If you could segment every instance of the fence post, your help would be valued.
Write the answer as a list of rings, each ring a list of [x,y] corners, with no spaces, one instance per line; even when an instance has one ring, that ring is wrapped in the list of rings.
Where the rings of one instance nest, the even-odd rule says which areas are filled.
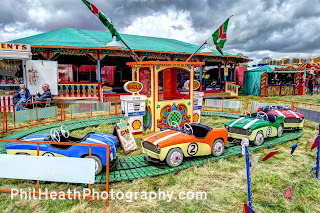
[[[14,122],[14,130],[16,127],[16,119],[15,108],[15,106],[13,110]]]
[[[62,121],[63,115],[63,110],[62,112],[63,108],[62,110],[63,106],[63,102],[61,100],[60,103],[60,108],[61,106],[60,111],[61,116],[60,117],[60,121]]]
[[[115,106],[114,104],[115,108],[115,115],[117,115],[117,110],[118,102],[117,97],[113,100],[115,100]]]
[[[65,113],[66,115],[65,110],[65,100],[63,100],[63,111],[64,117],[64,121],[66,120],[66,116]]]
[[[209,96],[205,95],[205,109],[207,112],[207,97]]]
[[[4,133],[7,133],[7,112],[6,105],[4,105],[3,110],[3,127]]]
[[[70,99],[70,106],[69,104],[70,111],[71,121],[72,119],[72,101]]]
[[[310,116],[311,112],[311,103],[309,109],[308,120],[307,125],[309,125]]]
[[[92,99],[90,99],[90,104],[91,116],[92,118]]]
[[[250,170],[251,164],[249,158],[249,150],[248,152],[249,140],[246,138],[245,138],[241,141],[242,149],[242,154],[246,156],[246,168],[247,182],[248,200],[248,205],[249,213],[252,213],[253,208],[252,205],[252,200],[251,195],[252,197],[251,189],[251,185]]]
[[[294,110],[295,102],[291,102],[291,107],[294,112]]]
[[[223,113],[224,103],[224,97],[222,97],[222,111]]]
[[[316,176],[317,180],[319,176],[319,164],[320,150],[320,139],[319,141],[320,133],[320,126],[319,124],[319,129],[318,140],[317,153],[316,168]]]
[[[249,97],[246,97],[246,104],[245,109],[247,112],[248,109]]]
[[[36,121],[38,121],[38,114],[37,105],[37,101],[36,103]]]

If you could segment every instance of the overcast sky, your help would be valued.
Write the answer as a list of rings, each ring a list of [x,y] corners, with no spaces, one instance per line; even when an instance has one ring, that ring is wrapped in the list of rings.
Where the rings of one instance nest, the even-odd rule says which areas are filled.
[[[271,57],[275,59],[280,59],[286,57],[307,57],[320,55],[320,0],[209,0],[90,0],[112,20],[117,30],[121,33],[170,38],[201,45],[230,15],[234,15],[230,20],[227,35],[227,41],[224,48],[225,51],[235,54],[240,52],[253,59],[257,62],[264,57]],[[7,41],[57,29],[66,27],[105,31],[105,27],[87,8],[80,0],[2,0],[0,10],[0,41]],[[214,48],[211,38],[208,47]]]

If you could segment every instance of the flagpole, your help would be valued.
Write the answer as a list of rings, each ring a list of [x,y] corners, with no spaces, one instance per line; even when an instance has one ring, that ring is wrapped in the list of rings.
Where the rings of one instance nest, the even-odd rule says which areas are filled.
[[[121,40],[126,47],[132,52],[130,53],[134,53],[132,54],[137,58],[138,58],[139,61],[142,61],[138,55],[126,44],[122,38],[121,39]]]
[[[207,42],[211,37],[211,36],[206,40],[205,41],[192,55],[185,61],[187,62],[194,56],[203,45],[207,43]]]
[[[138,58],[139,61],[142,61],[138,55],[124,42],[120,35],[115,29],[112,22],[111,21],[105,14],[93,5],[90,1],[86,0],[82,0],[84,4],[88,7],[91,12],[98,17],[103,24],[107,27],[112,35],[112,39],[113,37],[114,36],[118,37],[116,38],[122,41],[124,45],[128,48],[135,57],[134,59]],[[106,20],[107,24],[101,19],[100,15],[104,17],[103,18],[107,19]],[[113,30],[112,31],[108,28],[112,27]],[[118,34],[116,35],[114,35],[114,31]],[[108,26],[109,25],[111,26]]]
[[[206,42],[207,44],[207,41],[213,36],[210,36],[197,50],[185,61],[188,62],[197,52]],[[231,15],[228,19],[232,17],[234,15]]]

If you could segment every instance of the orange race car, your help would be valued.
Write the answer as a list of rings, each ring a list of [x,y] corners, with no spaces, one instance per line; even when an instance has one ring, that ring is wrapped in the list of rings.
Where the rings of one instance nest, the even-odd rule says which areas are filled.
[[[228,133],[226,129],[220,128],[216,128],[214,129],[208,126],[200,124],[195,123],[187,124],[187,123],[181,128],[175,127],[159,132],[149,134],[141,137],[143,152],[148,155],[147,160],[150,161],[162,161],[166,160],[166,163],[171,167],[176,167],[180,165],[183,161],[184,157],[201,156],[208,155],[219,156],[223,154],[225,146],[227,143]]]

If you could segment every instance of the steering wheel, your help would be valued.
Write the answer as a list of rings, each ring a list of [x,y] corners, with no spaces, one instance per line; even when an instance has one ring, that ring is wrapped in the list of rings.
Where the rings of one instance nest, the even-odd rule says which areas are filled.
[[[64,125],[62,125],[61,128],[61,134],[66,138],[70,137],[69,136],[69,132],[68,128]]]
[[[176,128],[180,130],[181,129],[176,121],[171,121],[171,123],[172,127]]]
[[[55,129],[54,128],[50,130],[50,135],[52,139],[53,140],[57,142],[60,142],[60,137],[59,132]]]
[[[247,110],[245,110],[240,114],[245,115],[251,117],[251,113]]]
[[[261,111],[257,113],[257,118],[264,118],[265,116],[265,120],[268,120],[268,116],[265,112],[261,112]]]
[[[291,109],[291,106],[289,104],[285,104],[283,107],[283,108],[287,108]]]
[[[212,81],[210,85],[212,86],[212,87],[216,85],[218,83],[216,81]]]
[[[191,126],[189,125],[191,124],[185,123],[183,127],[185,129],[183,130],[191,131],[191,132],[193,136],[193,130]]]
[[[277,109],[279,108],[275,105],[270,105],[269,108],[269,110]]]

